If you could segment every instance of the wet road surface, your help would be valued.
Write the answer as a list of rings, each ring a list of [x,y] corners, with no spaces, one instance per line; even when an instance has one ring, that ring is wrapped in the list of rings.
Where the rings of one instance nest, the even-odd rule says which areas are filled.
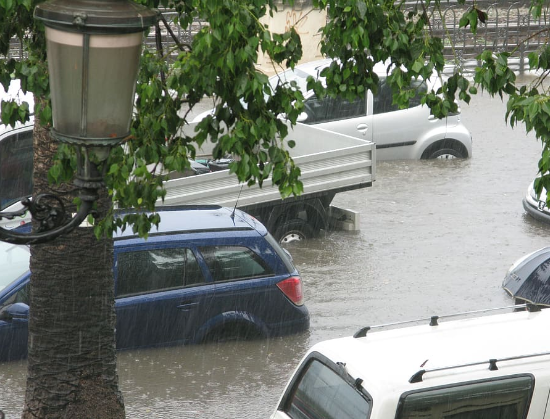
[[[288,245],[304,280],[307,305],[311,314],[311,330],[304,334],[266,341],[238,342],[191,347],[180,347],[119,353],[119,372],[128,418],[168,418],[257,419],[269,417],[290,374],[308,347],[321,340],[348,335],[367,325],[509,305],[513,303],[500,286],[507,269],[519,257],[548,244],[550,227],[533,220],[524,212],[521,201],[529,183],[536,175],[541,145],[521,128],[513,129],[504,122],[505,104],[486,95],[474,98],[471,105],[463,105],[463,118],[474,137],[473,159],[458,161],[410,161],[380,162],[377,166],[377,179],[373,187],[341,194],[336,197],[334,204],[360,212],[360,232],[332,232],[321,238]],[[24,395],[26,362],[0,364],[0,407],[9,419],[19,417]]]

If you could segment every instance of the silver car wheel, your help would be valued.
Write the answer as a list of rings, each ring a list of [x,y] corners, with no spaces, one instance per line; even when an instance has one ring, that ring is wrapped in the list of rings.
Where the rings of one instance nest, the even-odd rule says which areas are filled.
[[[435,159],[440,159],[444,160],[455,159],[458,157],[453,154],[449,153],[445,153],[440,155]]]

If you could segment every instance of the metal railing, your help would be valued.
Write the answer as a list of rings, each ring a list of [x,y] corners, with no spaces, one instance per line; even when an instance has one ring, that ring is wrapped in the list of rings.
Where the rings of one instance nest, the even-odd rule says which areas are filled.
[[[476,57],[484,50],[489,49],[495,52],[511,52],[512,64],[519,73],[524,71],[528,53],[537,50],[549,41],[550,5],[546,4],[540,18],[534,18],[529,11],[530,0],[512,1],[502,0],[498,2],[482,0],[477,1],[478,8],[487,12],[488,18],[484,24],[479,24],[477,34],[472,34],[469,28],[459,28],[459,20],[468,7],[460,5],[455,1],[442,2],[442,7],[438,10],[431,8],[428,12],[432,34],[444,38],[444,53],[447,61],[457,67],[461,67],[466,70],[471,69],[477,64]],[[173,38],[174,35],[180,43],[190,45],[195,34],[208,23],[197,20],[188,28],[184,29],[171,21],[177,12],[169,10],[161,11],[170,29],[161,24],[160,39],[165,52],[173,52],[172,56],[177,53],[176,42]],[[8,57],[17,59],[25,56],[23,45],[19,40],[13,39]],[[153,28],[145,43],[151,48],[156,46],[155,30]],[[420,1],[407,1],[406,8],[421,7]]]
[[[477,57],[481,52],[488,49],[494,52],[507,52],[511,54],[510,64],[512,68],[520,73],[525,71],[528,53],[539,50],[541,46],[548,42],[550,18],[550,5],[546,4],[540,18],[534,18],[529,10],[530,1],[504,1],[494,2],[478,0],[477,7],[487,13],[486,23],[479,23],[476,34],[472,34],[470,28],[459,28],[459,20],[469,8],[459,5],[455,2],[449,2],[447,7],[438,10],[432,9],[429,12],[432,34],[444,39],[444,53],[447,61],[466,70],[471,69],[478,64]],[[414,7],[414,3],[409,3],[409,7]]]

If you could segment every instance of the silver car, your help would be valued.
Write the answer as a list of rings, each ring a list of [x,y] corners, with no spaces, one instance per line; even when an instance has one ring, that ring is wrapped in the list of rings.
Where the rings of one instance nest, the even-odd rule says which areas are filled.
[[[472,156],[472,135],[462,122],[460,113],[454,114],[442,119],[438,119],[431,115],[428,107],[420,105],[420,98],[411,99],[409,109],[399,109],[397,105],[392,104],[392,90],[386,82],[386,67],[383,62],[376,65],[375,70],[379,78],[379,86],[377,95],[368,90],[365,96],[352,102],[338,98],[328,98],[318,99],[312,91],[307,90],[307,76],[318,78],[321,71],[331,63],[331,59],[324,59],[303,64],[271,77],[270,82],[272,87],[281,82],[295,81],[304,94],[306,111],[299,117],[299,122],[315,125],[322,128],[371,141],[377,145],[377,160],[452,158],[467,158]],[[435,76],[426,82],[417,81],[414,86],[418,91],[436,89],[441,85],[439,78]]]
[[[546,201],[547,197],[547,191],[543,188],[539,197],[537,197],[533,181],[529,185],[525,196],[523,200],[523,206],[527,213],[534,218],[538,220],[546,223],[550,223],[550,210],[547,205]]]

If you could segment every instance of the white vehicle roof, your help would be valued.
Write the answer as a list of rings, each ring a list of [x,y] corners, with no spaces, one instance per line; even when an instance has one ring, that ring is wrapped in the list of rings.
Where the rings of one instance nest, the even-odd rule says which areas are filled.
[[[22,103],[24,101],[28,102],[30,106],[34,105],[34,100],[33,96],[30,92],[24,93],[21,88],[20,80],[16,79],[11,81],[7,93],[0,83],[0,100],[5,100],[15,99],[18,103]]]
[[[294,70],[288,69],[270,77],[270,82],[274,87],[279,78],[284,77],[288,79],[282,81],[292,81],[289,77],[293,73],[304,79],[310,76],[317,78],[319,75],[320,71],[329,66],[333,60],[331,59],[320,59],[295,66]],[[380,76],[385,76],[388,72],[389,62],[377,62],[374,67],[374,72]],[[435,72],[429,81],[430,85],[429,86],[438,84],[436,74]],[[301,89],[304,93],[306,90],[305,86],[302,86]]]
[[[8,89],[8,91],[4,90],[3,85],[0,84],[0,102],[2,101],[15,100],[19,105],[23,102],[28,102],[31,115],[31,120],[24,124],[17,123],[16,128],[23,126],[29,126],[33,124],[33,119],[32,115],[34,111],[34,98],[32,93],[28,92],[25,94],[21,89],[20,80],[12,80]],[[7,125],[0,124],[0,135],[13,129],[11,126]]]
[[[424,388],[521,373],[531,373],[536,376],[550,375],[550,336],[547,332],[550,325],[550,309],[537,312],[523,311],[450,321],[440,320],[437,326],[427,324],[380,331],[370,329],[364,337],[349,337],[320,342],[309,351],[317,351],[336,363],[344,363],[347,371],[354,379],[363,379],[362,387],[373,397],[375,409],[392,409],[395,415],[395,402],[403,392]],[[418,382],[410,383],[411,377],[422,370],[426,371]],[[496,359],[497,370],[489,370],[491,359]]]

